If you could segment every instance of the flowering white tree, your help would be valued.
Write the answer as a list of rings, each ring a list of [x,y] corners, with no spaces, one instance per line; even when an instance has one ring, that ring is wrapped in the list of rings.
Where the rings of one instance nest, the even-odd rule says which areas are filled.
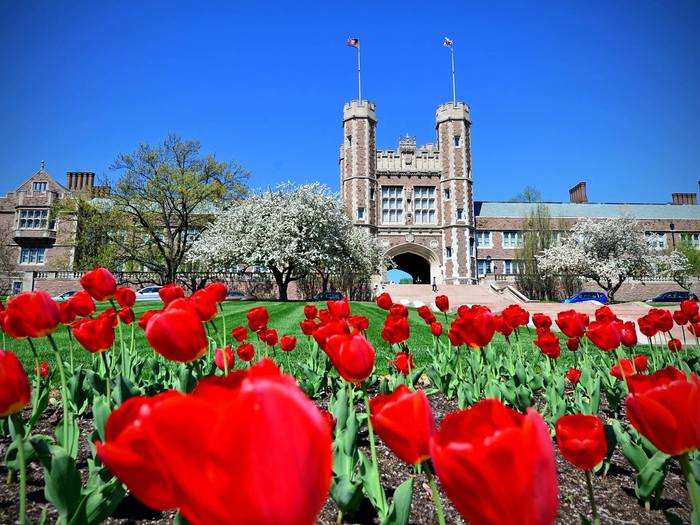
[[[691,277],[693,268],[686,254],[679,250],[673,250],[668,254],[660,257],[658,266],[659,274],[668,278],[674,281],[680,286],[686,290],[690,291],[692,284]]]
[[[658,274],[661,256],[652,248],[639,224],[635,220],[624,218],[610,218],[602,220],[585,219],[577,223],[561,244],[547,249],[537,257],[540,268],[544,271],[553,274],[575,275],[594,280],[606,293],[613,303],[615,294],[627,278],[641,278]]]
[[[295,186],[289,182],[263,192],[255,194],[224,212],[204,231],[191,250],[189,259],[203,265],[223,268],[259,266],[267,268],[272,274],[278,287],[280,300],[286,300],[289,283],[315,271],[331,272],[344,265],[352,264],[360,271],[377,272],[378,247],[370,235],[359,238],[339,199],[326,187],[317,183]]]

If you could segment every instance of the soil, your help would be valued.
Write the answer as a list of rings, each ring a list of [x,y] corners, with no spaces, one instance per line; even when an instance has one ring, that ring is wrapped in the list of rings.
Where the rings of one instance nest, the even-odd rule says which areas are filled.
[[[616,451],[612,459],[612,465],[606,476],[596,476],[592,482],[602,524],[669,524],[669,513],[678,518],[675,523],[689,523],[691,509],[683,478],[677,463],[673,462],[665,481],[663,496],[657,508],[647,510],[639,504],[634,494],[634,472],[622,455]],[[568,525],[581,524],[581,516],[590,517],[590,508],[583,473],[566,462],[555,447],[560,497],[558,524]],[[105,524],[161,524],[172,523],[175,512],[159,513],[146,508],[128,494]],[[54,523],[58,516],[52,505],[45,501],[43,487],[43,471],[36,462],[28,465],[28,516],[31,523],[38,522],[43,511],[47,512],[48,523]],[[383,485],[388,495],[409,476],[414,474],[412,468],[399,461],[379,439],[377,451]],[[423,476],[415,481],[410,524],[437,524],[428,484]],[[16,481],[8,484],[6,467],[0,466],[0,524],[17,523],[18,510]],[[51,434],[60,418],[60,410],[50,405],[35,427],[34,433]],[[455,401],[436,393],[429,398],[436,420],[440,421],[445,414],[458,408]],[[370,506],[366,501],[354,516],[345,518],[344,523],[368,524],[377,522]],[[338,511],[334,502],[329,498],[319,516],[318,523],[335,525]],[[441,492],[447,524],[464,523],[445,495]],[[77,465],[85,477],[87,469],[86,459],[89,455],[87,444],[82,438]],[[80,419],[81,436],[89,436],[93,425],[89,418]],[[4,457],[8,444],[7,436],[0,437],[0,458]],[[369,456],[369,447],[366,434],[360,436],[360,447]]]

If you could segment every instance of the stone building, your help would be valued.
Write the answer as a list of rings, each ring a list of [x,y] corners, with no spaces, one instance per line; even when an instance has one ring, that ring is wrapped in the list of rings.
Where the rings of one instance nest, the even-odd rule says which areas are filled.
[[[77,220],[72,214],[57,213],[57,205],[68,196],[81,192],[92,191],[94,183],[94,172],[67,172],[67,182],[65,186],[60,183],[47,172],[42,161],[40,169],[28,178],[13,191],[0,198],[0,232],[7,268],[3,270],[4,292],[17,293],[23,289],[22,276],[24,272],[47,270],[65,270],[73,268]]]
[[[376,142],[377,117],[375,103],[353,100],[343,107],[343,143],[340,148],[340,190],[348,212],[357,227],[367,227],[378,239],[380,245],[398,268],[410,274],[416,283],[467,284],[492,275],[514,275],[518,270],[518,249],[522,244],[526,221],[539,203],[473,201],[470,129],[471,123],[469,106],[462,102],[443,104],[437,108],[435,121],[436,143],[418,146],[411,136],[400,138],[397,149],[377,150]],[[590,203],[586,194],[586,182],[580,182],[570,190],[570,202],[545,202],[553,222],[561,233],[583,218],[627,217],[637,219],[645,229],[651,243],[661,250],[684,240],[700,248],[700,206],[695,193],[673,193],[671,202],[660,204]]]

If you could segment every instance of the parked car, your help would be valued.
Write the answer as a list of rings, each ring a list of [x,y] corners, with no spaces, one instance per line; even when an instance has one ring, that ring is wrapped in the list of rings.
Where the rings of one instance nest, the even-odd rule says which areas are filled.
[[[335,292],[321,292],[312,297],[312,300],[315,301],[342,300],[344,297],[342,293],[337,291]]]
[[[564,303],[579,303],[589,301],[595,301],[599,303],[604,304],[608,303],[608,299],[605,293],[601,292],[582,291],[562,301]]]
[[[56,296],[53,296],[53,299],[57,302],[62,302],[67,300],[77,293],[77,291],[73,290],[71,291],[67,291],[63,293]]]
[[[158,292],[162,286],[148,286],[136,291],[136,301],[161,301],[161,299]]]
[[[667,302],[665,303],[679,302],[690,299],[697,301],[698,297],[694,294],[690,292],[686,291],[670,291],[668,292],[664,292],[649,300],[646,302]]]
[[[234,290],[229,290],[225,299],[227,301],[250,301],[257,300],[257,296],[250,294],[246,294],[242,292]]]

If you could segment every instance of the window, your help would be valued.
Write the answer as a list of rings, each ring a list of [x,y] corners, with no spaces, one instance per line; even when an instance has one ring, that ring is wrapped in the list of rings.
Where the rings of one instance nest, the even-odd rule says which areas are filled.
[[[436,222],[435,187],[414,187],[414,224],[433,224]]]
[[[16,295],[22,292],[22,282],[20,281],[14,281],[12,284],[12,295]]]
[[[681,233],[681,241],[685,244],[692,246],[696,249],[700,249],[700,233]]]
[[[444,189],[444,199],[447,201],[451,200],[450,199],[450,189]]]
[[[504,231],[502,244],[503,248],[517,248],[522,246],[522,237],[521,232],[509,231]]]
[[[453,139],[454,141],[454,146],[458,148],[461,146],[461,135],[454,135]]]
[[[38,182],[33,182],[33,190],[36,191],[45,192],[47,189],[47,182],[45,181],[42,181]]]
[[[661,232],[647,232],[645,233],[647,241],[652,248],[656,250],[662,250],[666,248],[666,237],[665,233]]]
[[[477,247],[486,248],[492,248],[492,236],[490,231],[481,231],[476,233],[476,237]]]
[[[48,209],[21,209],[19,212],[19,229],[45,229],[48,225]]]
[[[375,200],[375,190],[374,188],[370,188],[370,200],[373,201]]]
[[[346,137],[347,145],[348,147],[352,146],[352,135],[347,135]]]
[[[504,260],[504,275],[513,275],[521,272],[521,265],[520,261]]]
[[[451,246],[447,246],[446,249],[446,258],[450,258],[452,257],[452,253]]]
[[[403,223],[403,186],[385,186],[381,188],[382,198],[382,223]]]
[[[485,259],[477,260],[477,275],[481,276],[492,273],[493,269],[493,262],[489,259],[483,260]]]
[[[360,220],[364,220],[365,208],[363,207],[358,207],[357,210],[357,219]]]
[[[458,208],[457,211],[457,220],[464,220],[464,212],[463,208]]]
[[[40,247],[22,247],[20,254],[20,264],[28,264],[43,265],[45,261],[45,254],[46,248]]]

